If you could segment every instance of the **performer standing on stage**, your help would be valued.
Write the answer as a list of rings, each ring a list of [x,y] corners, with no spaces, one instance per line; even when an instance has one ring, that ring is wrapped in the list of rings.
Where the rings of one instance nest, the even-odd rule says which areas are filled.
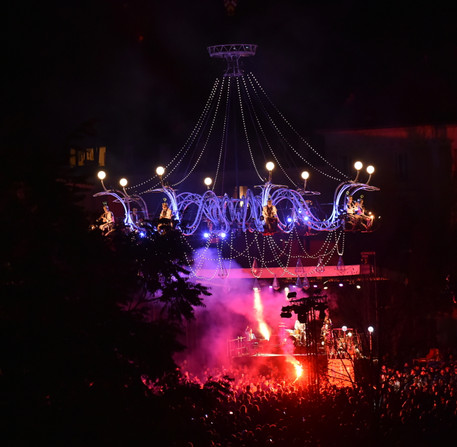
[[[296,344],[296,345],[305,346],[306,344],[306,323],[301,323],[298,318],[297,319],[294,324],[294,336]]]
[[[247,341],[252,341],[256,339],[256,337],[254,333],[252,328],[249,326],[247,326],[245,330],[246,337]]]

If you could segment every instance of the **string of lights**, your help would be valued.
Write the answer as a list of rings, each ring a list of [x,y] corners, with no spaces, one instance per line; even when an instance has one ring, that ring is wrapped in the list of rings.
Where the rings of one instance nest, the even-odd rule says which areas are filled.
[[[349,219],[348,198],[364,192],[380,191],[377,187],[369,185],[375,167],[366,167],[367,181],[360,180],[363,163],[355,162],[356,177],[352,180],[334,166],[300,135],[272,102],[252,72],[245,76],[240,59],[254,55],[257,47],[250,44],[229,44],[207,48],[211,57],[225,59],[227,68],[222,80],[216,80],[196,124],[186,142],[170,161],[157,168],[154,177],[129,187],[125,178],[121,180],[121,189],[107,189],[104,184],[106,173],[102,171],[98,174],[104,190],[94,196],[110,195],[124,207],[124,225],[134,231],[142,231],[142,227],[131,221],[131,203],[137,203],[143,215],[149,217],[148,204],[151,193],[160,194],[171,208],[176,226],[186,244],[192,248],[192,256],[188,259],[193,275],[197,277],[204,266],[212,264],[219,277],[229,276],[233,261],[257,267],[251,271],[267,269],[271,272],[274,267],[279,267],[289,275],[300,260],[310,260],[315,263],[315,272],[322,271],[336,253],[340,269],[344,267],[345,232]],[[312,174],[325,176],[327,180],[336,182],[332,202],[325,210],[316,204],[321,192],[309,190],[308,185]],[[266,233],[265,207],[269,204],[275,208],[275,232]],[[311,253],[302,238],[328,232],[318,248]],[[200,182],[195,178],[203,173],[205,192],[198,192]],[[273,182],[273,174],[285,180],[286,185]],[[252,185],[253,178],[260,180],[260,184]],[[185,190],[180,192],[175,188],[179,185]]]

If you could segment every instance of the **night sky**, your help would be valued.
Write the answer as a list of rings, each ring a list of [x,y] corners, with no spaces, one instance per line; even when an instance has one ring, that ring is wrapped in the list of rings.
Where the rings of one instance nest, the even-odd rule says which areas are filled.
[[[256,56],[245,60],[245,68],[254,73],[279,109],[304,133],[317,129],[455,123],[457,114],[457,28],[455,21],[457,8],[453,3],[385,2],[347,1],[335,2],[296,0],[238,0],[234,14],[229,16],[223,0],[181,1],[96,0],[92,1],[45,3],[9,2],[2,14],[4,19],[2,100],[3,130],[20,127],[31,128],[63,151],[88,137],[96,144],[105,145],[120,158],[149,159],[158,147],[179,148],[190,132],[202,109],[214,80],[224,72],[226,62],[209,58],[207,46],[228,43],[251,43],[259,45]]]

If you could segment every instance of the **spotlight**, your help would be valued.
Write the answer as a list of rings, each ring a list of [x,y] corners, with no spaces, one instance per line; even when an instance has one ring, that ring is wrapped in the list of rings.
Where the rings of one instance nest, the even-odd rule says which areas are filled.
[[[220,233],[220,236],[223,240],[226,236],[226,233],[225,232],[221,232],[223,233]]]
[[[210,237],[210,233],[206,232],[203,234],[204,238],[208,239]]]

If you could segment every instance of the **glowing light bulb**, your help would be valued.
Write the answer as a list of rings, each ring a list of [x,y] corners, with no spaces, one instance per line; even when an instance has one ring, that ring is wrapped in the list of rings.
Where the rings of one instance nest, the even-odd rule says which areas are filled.
[[[106,172],[104,171],[99,171],[97,175],[97,176],[100,180],[104,180],[106,177]]]
[[[301,174],[302,179],[306,180],[308,179],[310,175],[308,171],[303,171]]]
[[[275,164],[272,162],[267,162],[266,164],[266,168],[268,171],[272,171],[275,167]]]
[[[156,168],[156,174],[160,176],[162,176],[164,174],[165,170],[165,168],[161,166],[160,166]]]
[[[356,161],[354,165],[354,168],[358,171],[360,171],[363,167],[363,166],[362,162],[358,161]]]
[[[127,186],[128,182],[126,178],[121,178],[119,182],[119,184],[123,187]]]
[[[368,166],[366,170],[368,171],[366,172],[370,175],[373,174],[375,170],[374,166],[370,165],[371,166]]]
[[[210,177],[206,177],[204,180],[204,184],[209,187],[212,183],[212,179]]]

